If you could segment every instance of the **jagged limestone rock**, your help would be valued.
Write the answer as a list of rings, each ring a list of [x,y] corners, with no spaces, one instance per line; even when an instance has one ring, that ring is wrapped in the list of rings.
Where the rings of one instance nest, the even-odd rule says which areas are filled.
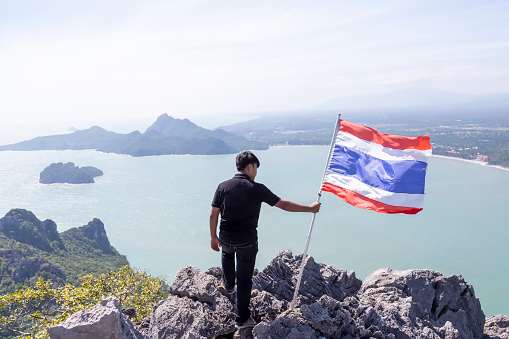
[[[253,337],[259,339],[274,339],[295,338],[318,339],[322,338],[305,320],[305,319],[300,312],[294,312],[288,311],[283,313],[273,321],[269,323],[259,323],[253,330]]]
[[[343,337],[349,334],[354,334],[347,332],[353,331],[354,327],[350,326],[352,321],[351,315],[345,310],[343,308],[340,302],[326,295],[324,295],[315,303],[308,305],[302,305],[300,310],[306,320],[311,326],[313,328],[329,337]]]
[[[260,321],[269,322],[276,319],[278,315],[285,311],[288,307],[288,301],[281,301],[271,294],[265,291],[252,290],[252,295],[251,301],[252,309],[252,316]]]
[[[377,270],[366,278],[358,295],[360,302],[358,309],[360,313],[357,317],[356,321],[364,326],[375,325],[384,333],[394,333],[396,337],[425,338],[442,338],[446,335],[450,338],[482,338],[485,317],[478,300],[471,285],[467,285],[461,276],[444,276],[438,272],[430,270],[417,270],[397,271],[388,268]]]
[[[489,338],[500,339],[509,339],[509,316],[500,314],[493,316],[487,317],[484,327],[484,331],[485,335]]]
[[[200,272],[196,267],[186,266],[179,271],[169,289],[170,295],[167,300],[159,302],[153,309],[150,320],[149,334],[150,338],[189,338],[212,337],[233,332],[235,329],[233,305],[226,295],[220,292],[220,281],[213,274]]]
[[[263,271],[254,273],[251,305],[253,318],[258,322],[251,335],[255,338],[287,338],[291,337],[320,338],[482,338],[484,316],[472,287],[466,284],[462,277],[452,276],[446,277],[437,272],[426,270],[393,271],[389,269],[375,271],[363,284],[351,273],[326,265],[316,263],[310,256],[306,262],[298,299],[294,310],[289,310],[301,262],[301,256],[294,257],[290,251],[281,251]],[[216,336],[225,334],[233,321],[234,305],[221,293],[220,268],[215,268],[204,274],[196,268],[188,266],[179,272],[170,290],[175,295],[157,306],[152,315],[149,334],[153,338]],[[221,326],[221,318],[212,312],[218,310],[221,303],[220,313],[227,319]]]
[[[217,267],[211,268],[207,273],[202,273],[196,267],[188,266],[178,272],[174,281],[169,290],[173,295],[155,307],[150,320],[149,336],[153,338],[196,337],[213,337],[234,332],[234,305],[224,292],[220,278],[221,270]],[[295,259],[290,251],[283,251],[278,254],[263,272],[256,272],[253,279],[252,306],[253,317],[258,321],[269,322],[275,320],[279,314],[288,310],[292,298],[300,263],[300,256]],[[312,303],[328,293],[341,300],[345,297],[353,294],[361,287],[361,281],[355,278],[355,273],[349,274],[345,271],[336,269],[327,265],[315,263],[310,257],[306,263],[304,276],[302,280],[302,295],[298,302]],[[319,333],[308,324],[297,327],[304,331]],[[297,313],[301,319],[305,319],[302,314]],[[298,329],[294,329],[292,333],[297,333]],[[287,323],[286,319],[278,322]],[[284,329],[281,333],[288,334]]]
[[[349,273],[345,270],[337,269],[328,265],[316,263],[312,257],[308,257],[303,272],[297,305],[312,303],[318,300],[321,296],[326,295],[341,301],[348,296],[355,295],[361,286],[362,281],[356,278],[353,271]],[[287,250],[278,253],[265,269],[253,277],[253,288],[262,291],[264,290],[272,294],[279,300],[290,302],[292,301],[301,264],[301,255],[294,257],[291,251]]]
[[[135,329],[128,316],[123,314],[117,299],[113,297],[108,297],[95,306],[89,309],[75,313],[62,324],[47,329],[51,339],[70,339],[93,338],[124,339],[149,339]]]

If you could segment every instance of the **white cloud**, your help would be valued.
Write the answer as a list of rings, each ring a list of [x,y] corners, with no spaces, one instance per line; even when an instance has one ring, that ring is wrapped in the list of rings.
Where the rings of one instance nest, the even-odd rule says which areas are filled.
[[[434,87],[473,93],[489,90],[509,92],[508,72],[509,30],[504,14],[509,7],[505,2],[477,3],[391,0],[382,4],[341,1],[309,2],[263,1],[254,3],[223,1],[155,1],[147,3],[116,1],[105,3],[100,1],[78,2],[74,5],[53,1],[42,4],[27,0],[24,8],[3,12],[6,20],[0,21],[0,102],[2,126],[28,121],[63,119],[71,124],[84,121],[124,119],[153,118],[164,112],[179,117],[216,114],[220,112],[250,112],[258,110],[301,108],[312,107],[334,96],[367,93],[421,83]]]

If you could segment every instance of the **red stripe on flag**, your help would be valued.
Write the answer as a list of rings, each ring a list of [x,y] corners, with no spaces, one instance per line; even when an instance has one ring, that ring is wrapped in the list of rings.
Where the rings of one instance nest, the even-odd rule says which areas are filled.
[[[361,139],[380,144],[385,147],[402,150],[407,149],[427,150],[431,149],[430,139],[429,135],[414,137],[407,137],[395,135],[380,133],[372,128],[356,124],[341,119],[339,131],[351,134]]]
[[[391,214],[395,213],[414,214],[420,212],[423,208],[414,208],[410,207],[396,206],[385,204],[375,200],[370,199],[351,190],[336,186],[327,182],[325,182],[322,187],[322,191],[330,192],[334,194],[344,201],[354,206],[359,208],[371,210],[381,213],[386,213]]]

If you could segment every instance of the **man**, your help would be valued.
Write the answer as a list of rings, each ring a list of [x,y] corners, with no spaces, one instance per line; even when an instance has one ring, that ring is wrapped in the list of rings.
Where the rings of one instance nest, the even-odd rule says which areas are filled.
[[[221,246],[222,253],[223,284],[227,293],[233,294],[235,287],[235,280],[237,280],[237,310],[236,325],[238,329],[255,326],[255,322],[251,317],[249,307],[251,295],[252,279],[255,263],[256,255],[258,251],[257,232],[258,220],[262,201],[268,204],[290,212],[304,212],[317,213],[320,209],[320,202],[315,202],[308,206],[298,204],[288,200],[281,199],[273,193],[265,186],[254,181],[260,164],[256,156],[248,150],[237,155],[236,160],[236,165],[238,172],[233,178],[222,183],[218,187],[213,198],[210,219],[211,249],[218,251]],[[217,234],[218,216],[221,215],[219,238]],[[235,258],[237,262],[237,270],[235,270]]]

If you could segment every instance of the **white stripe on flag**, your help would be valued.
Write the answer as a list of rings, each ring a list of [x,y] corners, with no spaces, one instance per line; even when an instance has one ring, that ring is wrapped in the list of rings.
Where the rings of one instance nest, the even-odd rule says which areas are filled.
[[[432,149],[426,150],[410,149],[402,150],[385,147],[380,144],[361,139],[349,133],[340,132],[338,132],[335,144],[339,144],[346,147],[354,149],[382,160],[391,160],[395,161],[414,160],[427,163],[432,153]]]
[[[378,189],[363,183],[360,181],[352,177],[342,176],[328,171],[325,176],[324,181],[332,184],[336,186],[342,187],[367,197],[367,198],[381,202],[389,205],[416,208],[423,208],[424,194],[416,194],[398,193],[388,192],[384,190]]]

